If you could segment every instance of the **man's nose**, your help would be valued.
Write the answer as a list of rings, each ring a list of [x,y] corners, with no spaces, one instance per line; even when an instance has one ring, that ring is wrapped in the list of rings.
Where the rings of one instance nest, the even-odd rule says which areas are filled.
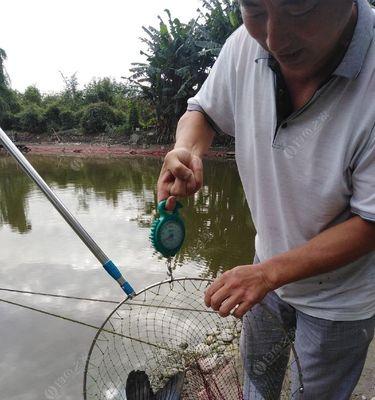
[[[278,54],[288,50],[289,46],[288,32],[290,27],[285,19],[278,13],[270,13],[268,17],[267,26],[267,37],[266,42],[268,49],[271,53]]]

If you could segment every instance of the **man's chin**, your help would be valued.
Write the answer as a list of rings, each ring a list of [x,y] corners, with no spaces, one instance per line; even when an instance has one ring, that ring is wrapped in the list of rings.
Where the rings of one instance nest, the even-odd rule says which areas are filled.
[[[310,76],[314,74],[314,70],[312,67],[311,63],[304,62],[300,61],[301,62],[287,63],[283,63],[279,62],[281,68],[284,74],[288,74],[288,75],[296,78],[300,78],[302,79]]]

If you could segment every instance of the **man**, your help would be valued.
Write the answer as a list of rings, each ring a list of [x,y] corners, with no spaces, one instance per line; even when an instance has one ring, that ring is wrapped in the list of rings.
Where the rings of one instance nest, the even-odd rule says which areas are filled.
[[[175,148],[166,156],[158,184],[158,199],[168,198],[168,207],[173,207],[174,196],[189,196],[202,186],[202,157],[209,147],[216,131],[221,131],[236,137],[236,161],[257,232],[256,243],[256,259],[253,265],[238,266],[220,276],[206,291],[205,302],[222,316],[245,316],[242,337],[242,353],[245,365],[245,399],[278,398],[281,382],[274,382],[274,393],[264,394],[264,383],[255,376],[250,353],[253,347],[248,334],[253,318],[263,311],[255,305],[262,301],[274,312],[287,329],[295,329],[295,345],[302,368],[304,391],[293,390],[293,398],[320,400],[348,400],[361,374],[369,345],[374,335],[375,308],[375,67],[374,12],[364,0],[243,0],[241,6],[244,23],[227,41],[210,75],[197,95],[189,101],[188,111],[180,120],[177,131]]]

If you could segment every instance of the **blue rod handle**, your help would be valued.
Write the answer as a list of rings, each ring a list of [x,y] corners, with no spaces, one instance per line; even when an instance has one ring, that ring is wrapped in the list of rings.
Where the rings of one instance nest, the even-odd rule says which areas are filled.
[[[103,264],[104,268],[112,278],[116,280],[119,284],[123,290],[129,297],[133,297],[135,296],[135,292],[131,285],[126,281],[117,267],[111,260],[110,260]]]
[[[74,216],[70,212],[66,207],[33,167],[2,129],[0,127],[0,141],[3,145],[14,158],[24,171],[36,184],[55,208],[100,262],[106,270],[119,284],[125,293],[130,297],[134,297],[135,293],[133,289],[130,285],[124,278],[118,269],[114,264],[107,256]]]

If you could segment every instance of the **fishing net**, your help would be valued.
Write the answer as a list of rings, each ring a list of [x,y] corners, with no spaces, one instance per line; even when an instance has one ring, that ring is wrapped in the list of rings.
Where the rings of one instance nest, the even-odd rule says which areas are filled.
[[[185,372],[185,377],[181,399],[201,400],[219,400],[243,399],[243,366],[239,351],[242,322],[234,317],[222,318],[214,311],[207,309],[203,301],[203,293],[211,281],[204,279],[193,279],[189,278],[162,282],[149,287],[139,293],[132,299],[128,299],[118,305],[106,320],[94,338],[85,367],[84,396],[86,400],[96,399],[107,400],[126,400],[126,383],[130,371],[146,371],[154,392],[163,387],[170,378],[179,372]],[[265,400],[281,397],[276,392],[282,391],[282,398],[289,398],[292,390],[288,373],[281,379],[282,388],[275,387],[274,376],[288,365],[287,371],[297,370],[297,377],[301,378],[298,360],[295,354],[290,333],[284,331],[279,323],[274,323],[272,330],[278,330],[281,340],[268,351],[256,355],[259,342],[252,350],[256,358],[254,365],[255,383],[259,380],[259,387]],[[258,336],[256,320],[251,323],[251,335]],[[269,319],[276,322],[271,312]],[[300,380],[297,389],[303,386]]]

